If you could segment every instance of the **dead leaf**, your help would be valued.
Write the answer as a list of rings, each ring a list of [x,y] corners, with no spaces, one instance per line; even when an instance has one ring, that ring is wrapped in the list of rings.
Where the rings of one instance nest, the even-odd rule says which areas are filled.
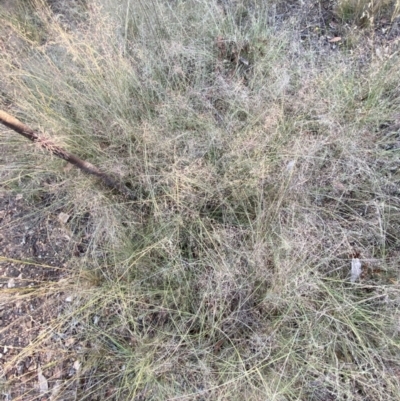
[[[79,361],[80,360],[76,360],[73,365],[73,367],[77,372],[80,368],[81,364]]]
[[[47,380],[42,373],[42,370],[40,366],[38,368],[38,375],[39,389],[41,394],[46,393],[48,390],[48,384]]]
[[[7,287],[10,288],[14,288],[15,286],[15,280],[16,279],[13,278],[9,279],[9,280],[7,284]]]
[[[350,281],[353,283],[359,278],[362,272],[360,259],[356,258],[353,258],[351,264],[351,276]]]
[[[330,44],[331,43],[335,43],[340,41],[343,39],[340,37],[335,37],[333,38],[332,38],[328,40]]]
[[[64,224],[66,224],[71,216],[65,213],[61,212],[58,216],[59,221]]]
[[[292,160],[288,162],[286,166],[286,170],[289,171],[293,170],[294,166],[295,168],[296,161],[294,160]]]

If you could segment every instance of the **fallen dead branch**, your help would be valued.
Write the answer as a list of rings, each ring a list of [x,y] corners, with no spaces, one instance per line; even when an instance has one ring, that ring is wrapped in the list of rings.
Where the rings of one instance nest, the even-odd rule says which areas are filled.
[[[92,164],[70,153],[58,146],[52,141],[50,139],[41,137],[37,132],[24,124],[14,117],[2,110],[0,110],[0,123],[15,131],[38,145],[42,148],[52,153],[56,156],[74,165],[86,173],[97,176],[105,185],[112,189],[119,191],[125,196],[134,201],[135,197],[134,194],[124,185],[110,175],[100,170]]]

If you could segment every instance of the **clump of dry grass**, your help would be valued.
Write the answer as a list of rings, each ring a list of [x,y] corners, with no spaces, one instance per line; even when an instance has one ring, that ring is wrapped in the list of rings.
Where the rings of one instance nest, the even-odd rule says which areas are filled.
[[[335,5],[335,13],[341,18],[346,21],[353,21],[360,25],[365,26],[369,25],[373,26],[376,19],[381,18],[388,18],[393,21],[399,16],[400,4],[398,0],[338,0]]]
[[[137,202],[127,202],[78,173],[64,170],[61,162],[28,152],[28,146],[3,133],[13,157],[7,154],[2,172],[3,182],[9,189],[36,197],[44,180],[50,180],[56,200],[47,211],[68,204],[71,227],[82,225],[78,217],[90,212],[89,247],[84,257],[74,261],[75,297],[56,324],[59,332],[73,325],[74,334],[81,344],[79,373],[62,376],[62,388],[80,399],[161,400],[223,399],[314,400],[395,400],[399,391],[398,322],[398,198],[396,116],[399,111],[398,56],[394,48],[378,59],[366,43],[362,53],[332,50],[321,53],[299,40],[292,21],[278,21],[275,4],[263,2],[130,2],[86,2],[84,21],[73,28],[61,22],[43,2],[32,3],[36,30],[46,37],[39,40],[11,19],[6,28],[16,44],[8,41],[0,67],[4,79],[2,100],[28,124],[39,125],[59,143],[102,168],[121,177],[137,194]],[[354,285],[348,279],[352,258],[361,258],[364,274]],[[39,159],[47,168],[34,168]]]

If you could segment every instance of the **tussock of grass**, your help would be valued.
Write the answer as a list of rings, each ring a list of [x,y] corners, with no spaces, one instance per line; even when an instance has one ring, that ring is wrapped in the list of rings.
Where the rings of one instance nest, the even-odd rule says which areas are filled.
[[[61,205],[68,208],[72,233],[86,224],[88,250],[84,256],[71,261],[75,297],[36,345],[53,333],[71,329],[78,342],[81,367],[73,376],[63,377],[59,398],[64,394],[82,399],[159,400],[296,400],[396,400],[399,393],[398,279],[399,243],[398,157],[393,144],[397,135],[389,130],[398,123],[400,71],[395,47],[387,57],[376,58],[373,45],[364,40],[362,51],[332,50],[321,52],[301,41],[292,19],[278,19],[279,2],[243,1],[110,2],[104,1],[75,2],[73,10],[58,17],[44,2],[32,2],[30,27],[17,16],[9,19],[5,8],[0,15],[8,21],[4,30],[14,41],[0,43],[6,49],[0,63],[2,104],[29,125],[39,127],[61,145],[121,179],[137,193],[137,201],[127,202],[78,172],[65,170],[63,163],[37,151],[5,129],[2,135],[7,152],[3,154],[2,183],[11,191],[23,192],[33,200],[44,191],[54,195],[54,202],[42,213],[55,212]],[[362,261],[365,275],[354,285],[348,281],[351,259],[356,253]]]
[[[336,14],[345,21],[353,21],[361,25],[373,25],[376,19],[381,18],[390,18],[393,20],[399,16],[399,7],[400,5],[398,1],[386,0],[339,0],[336,5],[335,10]]]

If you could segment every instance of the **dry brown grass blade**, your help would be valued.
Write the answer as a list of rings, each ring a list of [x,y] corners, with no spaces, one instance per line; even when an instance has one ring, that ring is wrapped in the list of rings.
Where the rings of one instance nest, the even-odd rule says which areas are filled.
[[[104,184],[110,188],[118,191],[133,201],[135,198],[134,194],[125,186],[116,180],[116,179],[102,171],[92,164],[68,152],[55,144],[49,139],[41,137],[38,133],[14,117],[2,110],[0,110],[0,122],[4,125],[20,134],[26,138],[37,144],[44,149],[52,153],[56,156],[74,165],[83,171],[88,174],[94,175],[101,179]]]

